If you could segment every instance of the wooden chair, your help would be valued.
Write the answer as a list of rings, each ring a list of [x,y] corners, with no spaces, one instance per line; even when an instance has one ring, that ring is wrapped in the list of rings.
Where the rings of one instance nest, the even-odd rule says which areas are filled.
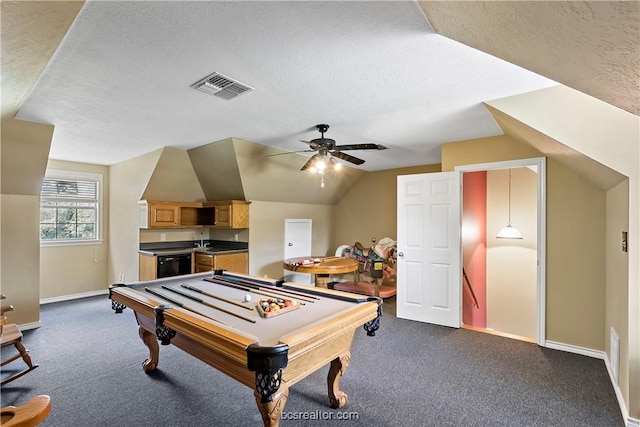
[[[31,427],[35,426],[44,420],[49,415],[51,408],[51,400],[49,395],[40,395],[30,399],[26,404],[18,407],[11,406],[3,407],[0,411],[0,424],[4,427]]]
[[[11,375],[1,381],[0,387],[22,376],[38,367],[38,364],[33,364],[28,352],[22,343],[22,333],[16,324],[8,324],[4,312],[13,311],[13,306],[0,306],[0,347],[4,347],[13,345],[18,352],[0,362],[0,368],[16,360],[21,358],[28,367],[21,371]],[[0,295],[0,299],[5,299],[5,295]]]

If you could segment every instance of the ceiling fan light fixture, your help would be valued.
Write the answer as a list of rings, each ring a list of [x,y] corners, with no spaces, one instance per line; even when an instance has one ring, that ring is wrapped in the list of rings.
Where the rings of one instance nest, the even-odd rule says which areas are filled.
[[[323,173],[326,169],[327,165],[327,161],[322,157],[320,157],[314,162],[314,166],[318,173]]]

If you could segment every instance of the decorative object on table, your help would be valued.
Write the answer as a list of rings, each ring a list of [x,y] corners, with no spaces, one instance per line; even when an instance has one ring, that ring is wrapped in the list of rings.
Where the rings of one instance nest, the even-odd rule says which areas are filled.
[[[260,299],[256,305],[256,307],[261,316],[267,318],[275,316],[289,312],[300,308],[300,305],[297,301],[293,300],[278,298],[266,298],[264,299]]]
[[[376,238],[372,239],[372,244],[369,248],[365,248],[360,242],[355,242],[354,246],[341,246],[342,250],[339,255],[346,257],[355,259],[358,263],[358,268],[355,281],[345,281],[333,283],[333,288],[339,290],[367,295],[389,298],[396,295],[396,290],[395,286],[386,285],[382,283],[395,275],[395,269],[391,266],[395,264],[397,250],[396,241],[387,236],[376,243]]]

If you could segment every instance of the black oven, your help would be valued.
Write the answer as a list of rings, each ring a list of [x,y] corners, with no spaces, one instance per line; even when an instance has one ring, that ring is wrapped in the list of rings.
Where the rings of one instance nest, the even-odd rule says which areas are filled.
[[[191,274],[191,254],[179,254],[175,255],[166,255],[157,257],[157,278],[161,278],[187,274]]]

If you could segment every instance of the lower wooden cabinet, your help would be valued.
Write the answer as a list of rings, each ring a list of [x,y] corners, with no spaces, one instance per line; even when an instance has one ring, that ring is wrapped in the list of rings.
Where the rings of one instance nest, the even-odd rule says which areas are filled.
[[[238,252],[240,253],[222,254],[212,254],[196,253],[195,264],[195,273],[217,270],[220,269],[242,274],[248,274],[248,252]]]

